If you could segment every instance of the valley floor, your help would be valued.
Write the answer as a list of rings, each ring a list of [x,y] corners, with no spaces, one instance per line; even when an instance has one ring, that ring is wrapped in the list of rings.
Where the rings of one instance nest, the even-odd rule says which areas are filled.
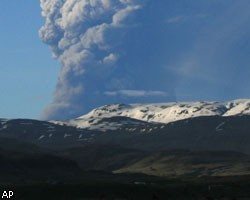
[[[14,191],[15,199],[22,200],[45,200],[88,200],[119,200],[135,200],[139,199],[146,200],[155,200],[159,199],[166,200],[185,200],[203,200],[215,199],[220,200],[245,200],[250,199],[250,177],[244,176],[239,176],[237,177],[218,177],[196,178],[184,178],[168,180],[151,178],[149,177],[144,177],[145,180],[136,181],[127,179],[126,182],[121,176],[121,182],[119,183],[119,177],[114,177],[109,180],[96,181],[92,180],[92,182],[72,183],[68,184],[62,183],[51,183],[27,185],[16,185],[0,187],[0,191],[9,190]]]

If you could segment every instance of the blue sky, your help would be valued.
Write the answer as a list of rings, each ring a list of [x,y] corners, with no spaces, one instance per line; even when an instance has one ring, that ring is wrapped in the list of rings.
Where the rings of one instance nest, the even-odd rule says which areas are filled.
[[[11,1],[7,0],[0,0],[0,70],[0,117],[5,118],[39,118],[44,107],[51,101],[54,88],[56,83],[59,66],[57,61],[52,58],[51,53],[48,46],[44,45],[41,41],[38,35],[38,31],[45,21],[41,16],[40,1],[29,0],[21,1],[15,0]]]
[[[43,6],[41,10],[39,1],[29,0],[22,1],[14,0],[0,0],[0,93],[0,118],[28,118],[65,119],[79,116],[97,106],[109,103],[160,102],[173,101],[216,100],[220,101],[250,97],[250,7],[250,0],[169,0],[163,1],[159,0],[105,1],[98,0],[91,4],[84,0],[80,1],[62,0],[41,0]],[[45,20],[40,16],[43,8]],[[52,52],[56,58],[52,59]],[[38,34],[40,29],[40,39]]]

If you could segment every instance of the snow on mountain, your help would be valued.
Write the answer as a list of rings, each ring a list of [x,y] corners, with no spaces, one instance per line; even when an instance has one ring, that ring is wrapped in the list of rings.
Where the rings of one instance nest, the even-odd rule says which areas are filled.
[[[76,126],[81,128],[113,130],[121,126],[124,123],[118,122],[103,122],[104,119],[115,117],[124,117],[152,123],[168,123],[176,121],[195,117],[206,116],[223,116],[246,115],[250,115],[250,99],[240,99],[231,101],[223,102],[204,101],[198,102],[184,102],[166,103],[144,104],[112,104],[99,107],[93,110],[87,114],[75,119],[65,122],[68,125]],[[63,123],[61,122],[53,122],[56,123]]]

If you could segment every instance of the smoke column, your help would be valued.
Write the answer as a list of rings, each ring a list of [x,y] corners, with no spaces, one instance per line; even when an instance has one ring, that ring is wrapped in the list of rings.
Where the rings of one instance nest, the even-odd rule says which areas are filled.
[[[40,29],[39,34],[44,43],[48,44],[51,48],[53,55],[61,63],[61,68],[55,92],[53,101],[44,111],[43,118],[50,119],[67,119],[80,116],[94,107],[110,103],[163,102],[175,100],[174,89],[175,82],[170,72],[164,63],[164,48],[165,42],[163,32],[165,28],[161,23],[165,23],[165,19],[161,19],[165,11],[159,9],[159,14],[155,13],[156,10],[154,6],[161,7],[162,1],[130,0],[41,0],[42,15],[45,20],[44,26]]]
[[[42,15],[45,20],[45,24],[41,29],[39,33],[44,43],[50,46],[54,56],[62,65],[54,95],[53,102],[45,108],[43,119],[65,119],[77,117],[89,111],[95,107],[111,103],[136,103],[177,101],[213,100],[220,101],[241,98],[250,98],[250,70],[249,66],[250,60],[249,54],[250,28],[249,24],[250,14],[250,0],[220,0],[198,1],[182,0],[178,1],[158,0],[41,0]]]

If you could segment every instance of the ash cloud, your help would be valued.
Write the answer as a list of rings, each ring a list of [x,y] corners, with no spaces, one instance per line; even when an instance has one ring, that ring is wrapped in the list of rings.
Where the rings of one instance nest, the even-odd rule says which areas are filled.
[[[148,5],[147,1],[133,0],[41,0],[42,15],[45,20],[44,26],[40,29],[39,34],[44,43],[48,44],[51,48],[53,55],[61,63],[61,68],[52,104],[48,105],[43,114],[43,118],[48,119],[66,119],[76,117],[83,114],[93,108],[107,103],[122,102],[126,103],[174,100],[174,84],[171,79],[171,77],[167,77],[167,71],[162,63],[155,63],[157,57],[155,48],[160,39],[154,40],[154,31],[145,26],[153,26],[156,20],[153,16],[148,22],[149,18],[145,19],[139,19],[144,17],[143,12]],[[119,95],[108,95],[110,90]],[[131,93],[134,98],[131,99],[127,98]],[[137,92],[130,92],[133,91],[141,91],[139,96]],[[148,41],[152,39],[152,44]],[[166,93],[171,95],[162,95]]]
[[[65,119],[77,117],[97,106],[112,103],[139,103],[176,101],[213,100],[227,100],[239,98],[250,98],[250,70],[249,66],[250,60],[250,47],[247,41],[250,41],[250,28],[249,24],[250,14],[250,0],[230,0],[192,1],[184,0],[176,1],[154,0],[41,0],[42,15],[45,19],[45,23],[39,33],[44,43],[50,46],[54,57],[62,64],[52,103],[45,109],[43,118],[50,119]]]

